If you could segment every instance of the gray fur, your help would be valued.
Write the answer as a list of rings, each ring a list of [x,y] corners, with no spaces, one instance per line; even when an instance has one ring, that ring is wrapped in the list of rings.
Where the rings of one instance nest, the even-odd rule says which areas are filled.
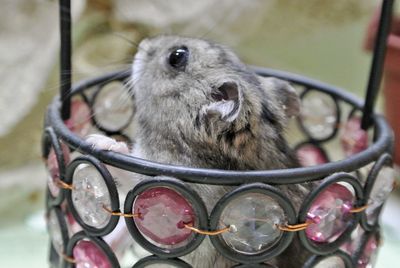
[[[137,111],[134,119],[137,126],[136,143],[133,155],[158,162],[196,167],[213,168],[232,170],[259,170],[289,168],[298,166],[297,160],[283,136],[288,119],[298,114],[300,105],[299,99],[294,90],[288,83],[274,78],[263,78],[258,76],[239,60],[237,56],[225,47],[203,40],[171,36],[158,36],[141,42],[133,64],[132,89],[135,98]],[[195,267],[230,267],[232,263],[219,255],[211,246],[207,238],[200,247],[185,259]],[[221,187],[200,185],[192,185],[204,200],[209,212],[222,195],[230,189]],[[184,71],[175,70],[168,65],[167,58],[172,49],[184,45],[189,49],[189,61]],[[298,267],[298,262],[307,254],[296,244],[286,251],[284,258],[277,258],[278,267]],[[297,210],[309,189],[309,185],[280,187],[285,193],[291,197]],[[221,89],[228,99],[216,99],[215,94],[220,94]]]

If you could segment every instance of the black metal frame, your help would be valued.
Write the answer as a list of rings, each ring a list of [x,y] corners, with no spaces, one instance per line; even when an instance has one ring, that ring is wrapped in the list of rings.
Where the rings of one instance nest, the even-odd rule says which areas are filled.
[[[303,204],[300,209],[299,213],[298,222],[306,222],[307,218],[307,213],[313,202],[325,189],[335,183],[342,182],[347,183],[352,186],[355,192],[356,202],[355,206],[361,206],[360,201],[363,198],[362,193],[362,187],[358,181],[355,177],[347,173],[336,173],[322,180],[320,184],[306,197]],[[349,239],[351,232],[355,229],[360,218],[360,216],[357,212],[357,214],[352,214],[353,217],[347,224],[346,230],[333,242],[329,243],[317,243],[310,240],[306,235],[304,229],[298,232],[299,237],[304,247],[308,249],[312,253],[320,255],[325,255],[333,252],[339,248],[345,241]]]
[[[354,265],[353,261],[349,255],[340,250],[337,251],[326,255],[314,255],[312,256],[308,259],[303,267],[304,268],[311,268],[313,267],[322,261],[326,260],[328,258],[332,257],[336,257],[336,256],[342,259],[343,263],[345,264],[345,268],[350,268],[354,267],[355,263]]]
[[[105,255],[113,268],[119,268],[120,266],[117,258],[105,241],[102,238],[93,236],[89,236],[82,231],[73,235],[70,239],[67,246],[66,253],[67,256],[72,256],[72,254],[74,247],[79,241],[84,240],[88,240],[94,243]],[[66,259],[64,259],[63,263],[63,267],[66,268],[70,268],[74,267],[74,264]]]
[[[96,118],[96,114],[93,110],[93,108],[95,104],[98,97],[104,89],[104,85],[106,85],[106,83],[105,83],[101,85],[99,85],[99,90],[98,90],[94,93],[92,101],[91,100],[90,105],[92,109],[92,113],[94,116],[92,117],[92,121],[95,126],[101,131],[105,133],[105,134],[109,136],[113,135],[117,135],[121,133],[121,131],[127,127],[130,123],[131,122],[134,115],[134,109],[133,112],[127,119],[126,123],[119,128],[115,130],[112,130],[108,129],[101,124]]]
[[[218,202],[211,213],[210,220],[210,228],[214,230],[218,229],[221,215],[224,209],[229,203],[231,201],[243,195],[250,193],[256,193],[263,194],[271,198],[278,203],[283,210],[288,224],[296,224],[296,213],[289,199],[278,189],[272,186],[260,183],[254,183],[252,184],[246,184],[237,188],[223,196]],[[242,254],[228,247],[221,236],[211,236],[210,239],[213,245],[222,255],[231,260],[239,263],[248,264],[255,264],[263,262],[276,256],[283,252],[289,245],[293,239],[294,233],[290,232],[282,232],[281,236],[278,241],[267,250],[265,250],[257,254]]]
[[[299,125],[301,129],[308,137],[310,142],[316,143],[325,142],[330,140],[335,137],[339,129],[339,124],[341,117],[341,110],[340,110],[337,98],[331,95],[324,95],[330,97],[336,108],[336,120],[334,128],[332,132],[328,136],[321,138],[317,138],[315,137],[308,131],[307,127],[304,126],[300,116],[296,118]],[[309,94],[311,94],[314,92],[318,92],[320,91],[309,89],[311,88],[307,88],[300,94],[300,98],[303,99]]]
[[[88,105],[92,105],[96,95],[107,82],[118,81],[122,83],[130,77],[130,71],[126,70],[107,74],[96,78],[83,81],[71,86],[71,21],[69,0],[60,0],[61,32],[61,89],[60,97],[56,97],[51,104],[46,115],[43,143],[43,157],[46,159],[52,147],[55,151],[60,170],[60,180],[67,184],[73,184],[73,172],[79,164],[86,163],[94,166],[103,178],[110,195],[112,212],[109,223],[103,228],[95,228],[84,223],[74,207],[71,196],[71,189],[60,189],[59,195],[55,197],[47,192],[47,209],[56,211],[63,234],[65,255],[70,257],[76,243],[83,239],[90,239],[105,253],[113,267],[119,267],[118,260],[110,247],[100,237],[113,231],[121,214],[117,188],[106,165],[152,177],[139,183],[130,191],[125,200],[124,215],[133,213],[132,208],[137,196],[145,190],[155,187],[167,187],[181,194],[192,206],[197,217],[195,227],[204,230],[216,230],[223,209],[232,200],[246,193],[260,193],[265,194],[277,201],[285,213],[289,225],[306,222],[307,212],[315,198],[330,185],[337,182],[346,182],[353,187],[356,198],[355,207],[360,207],[366,204],[378,173],[384,165],[391,165],[393,138],[391,130],[382,116],[373,113],[373,106],[381,78],[385,51],[385,46],[393,4],[393,0],[383,0],[380,24],[374,52],[365,104],[342,89],[294,74],[258,67],[251,67],[259,75],[281,78],[304,88],[301,98],[315,90],[331,97],[336,104],[338,124],[342,113],[340,104],[344,103],[351,107],[349,118],[354,112],[363,111],[362,128],[367,129],[373,126],[374,139],[371,145],[363,151],[345,159],[316,166],[279,170],[245,171],[232,171],[213,169],[195,168],[157,163],[110,151],[96,149],[68,129],[64,123],[70,116],[71,97],[81,94]],[[348,267],[354,267],[372,235],[379,237],[379,223],[369,224],[364,211],[354,214],[345,231],[334,241],[323,244],[310,241],[303,230],[296,232],[302,245],[313,254],[302,267],[311,268],[327,257],[339,256]],[[195,232],[185,246],[167,250],[150,242],[139,231],[132,217],[126,217],[125,221],[129,232],[137,243],[155,255],[141,259],[132,267],[145,267],[150,264],[166,263],[180,267],[192,267],[178,258],[195,250],[206,236]],[[264,252],[252,255],[241,254],[229,248],[219,236],[209,236],[213,245],[224,257],[238,263],[235,267],[273,267],[262,263],[280,254],[290,243],[296,234],[284,231],[278,242]],[[206,184],[225,186],[240,186],[220,198],[209,217],[203,201],[197,193],[191,189],[188,183]],[[311,181],[322,181],[305,199],[298,214],[295,213],[291,200],[274,186],[303,183]],[[351,257],[338,248],[345,242],[349,240],[352,232],[359,224],[364,230],[362,246]],[[69,238],[65,236],[66,229],[61,207],[64,202],[83,230]],[[324,143],[336,137],[338,133],[338,127],[327,137],[320,139],[311,136],[300,120],[299,124],[308,139],[298,144],[296,148],[307,143],[314,145],[327,155],[323,147]],[[72,152],[85,155],[77,158],[65,167],[61,143],[68,145]],[[363,187],[359,179],[348,173],[356,171],[375,162]],[[62,258],[65,267],[73,266],[64,255],[59,256],[52,246],[50,260],[58,263]],[[110,131],[101,127],[94,119],[92,124],[107,135],[123,135],[124,127],[117,131]],[[93,89],[97,90],[90,100],[84,91]]]
[[[98,160],[90,155],[81,156],[73,160],[70,164],[67,169],[65,182],[69,184],[73,184],[74,174],[75,170],[79,165],[84,164],[90,165],[94,167],[99,173],[103,179],[106,185],[108,190],[108,194],[110,195],[111,205],[110,209],[114,212],[119,212],[120,205],[117,188],[112,177],[110,173],[104,165]],[[87,224],[81,217],[79,213],[75,207],[72,197],[72,191],[66,189],[66,200],[72,214],[78,223],[85,229],[87,233],[93,236],[103,236],[109,234],[115,227],[118,223],[119,217],[114,215],[110,215],[109,221],[104,227],[98,228]],[[105,210],[104,212],[106,215],[107,213]]]
[[[198,194],[187,185],[182,182],[182,181],[171,178],[159,177],[154,177],[156,178],[141,181],[129,192],[126,198],[124,208],[124,213],[129,214],[134,213],[132,210],[134,202],[137,196],[149,189],[156,187],[163,187],[172,189],[184,197],[191,205],[197,217],[197,221],[194,223],[194,227],[202,229],[207,229],[208,224],[207,223],[208,216],[206,208],[202,200]],[[160,246],[155,245],[146,239],[141,233],[137,227],[133,218],[126,217],[125,220],[128,230],[137,243],[150,252],[164,258],[173,258],[182,256],[187,254],[194,250],[198,247],[205,237],[206,236],[196,233],[191,235],[188,239],[188,243],[177,248],[163,248]]]

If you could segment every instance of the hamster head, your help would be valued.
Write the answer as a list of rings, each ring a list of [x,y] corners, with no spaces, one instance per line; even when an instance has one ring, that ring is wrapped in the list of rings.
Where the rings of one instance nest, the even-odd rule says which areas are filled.
[[[273,78],[265,78],[258,76],[239,60],[235,54],[224,46],[203,40],[173,36],[160,36],[143,40],[140,44],[134,59],[131,81],[133,94],[136,102],[136,120],[138,131],[136,139],[144,158],[169,163],[229,169],[265,169],[292,166],[295,161],[291,154],[283,135],[288,119],[299,112],[299,99],[294,89],[286,82]]]

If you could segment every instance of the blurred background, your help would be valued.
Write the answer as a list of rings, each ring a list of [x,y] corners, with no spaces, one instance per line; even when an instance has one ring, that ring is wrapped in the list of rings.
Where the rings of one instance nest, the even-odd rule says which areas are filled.
[[[73,80],[100,75],[111,70],[128,68],[136,49],[134,44],[146,36],[161,33],[171,33],[211,39],[232,47],[246,63],[279,69],[302,74],[346,89],[363,98],[365,91],[371,58],[371,54],[363,49],[368,24],[380,0],[339,0],[333,1],[299,0],[202,0],[79,0],[72,1],[74,50],[73,63],[74,67]],[[2,0],[0,11],[0,267],[46,267],[48,244],[44,216],[44,190],[47,175],[41,159],[40,147],[44,113],[47,105],[58,92],[58,54],[59,48],[58,1],[42,0]],[[395,259],[400,249],[400,223],[398,194],[394,193],[386,206],[383,217],[384,243],[379,255],[377,267],[381,268],[396,267]],[[385,106],[379,100],[379,110]],[[399,12],[399,3],[395,9]]]

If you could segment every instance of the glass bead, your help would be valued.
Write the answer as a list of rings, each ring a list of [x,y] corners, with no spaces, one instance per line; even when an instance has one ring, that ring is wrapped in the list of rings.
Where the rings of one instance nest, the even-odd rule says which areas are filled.
[[[345,123],[340,134],[340,141],[343,149],[347,157],[358,153],[364,150],[368,147],[368,133],[361,128],[361,118],[353,116]]]
[[[59,184],[58,186],[58,182],[60,179],[60,171],[59,166],[54,148],[52,147],[49,152],[46,162],[46,164],[48,172],[47,183],[50,193],[53,197],[57,197],[60,191]],[[70,159],[70,151],[68,147],[68,146],[63,143],[61,143],[60,142],[64,160],[64,165],[68,165],[66,164],[69,163]]]
[[[307,220],[310,224],[305,231],[308,238],[316,242],[331,242],[343,233],[347,227],[348,221],[352,219],[352,215],[350,211],[355,200],[354,194],[345,186],[338,183],[334,183],[323,190],[312,203],[307,215]]]
[[[54,209],[52,209],[49,214],[47,221],[48,230],[51,241],[55,250],[60,254],[64,253],[64,242],[63,240],[61,228],[58,220],[57,215]]]
[[[73,249],[73,257],[75,261],[75,267],[78,268],[113,268],[107,256],[96,244],[91,241],[82,240],[77,243]]]
[[[368,223],[373,224],[377,220],[379,209],[387,199],[392,191],[394,186],[395,177],[395,173],[394,169],[390,167],[384,166],[380,171],[375,181],[371,191],[368,204],[369,204],[366,210],[367,219]]]
[[[230,231],[226,232],[221,235],[222,240],[231,248],[240,253],[249,255],[256,254],[266,251],[278,242],[283,232],[277,226],[284,223],[286,218],[283,210],[277,201],[267,195],[259,193],[246,193],[230,201],[223,211],[220,218],[221,223],[219,228],[224,228],[230,225]]]
[[[106,129],[109,131],[115,131],[119,130],[131,122],[134,111],[134,105],[132,97],[128,91],[122,83],[118,82],[111,82],[104,86],[98,93],[95,98],[93,106],[93,110],[96,121],[101,127]]]
[[[82,137],[86,136],[89,132],[92,125],[91,124],[91,113],[90,109],[87,104],[83,101],[79,99],[73,99],[71,102],[71,113],[70,117],[65,123],[68,128],[73,132],[78,135]]]
[[[321,149],[316,146],[312,144],[304,144],[296,150],[296,154],[301,166],[305,167],[319,165],[323,164],[328,162],[328,161]]]
[[[368,241],[365,248],[363,253],[359,260],[358,259],[357,266],[359,268],[370,268],[374,267],[378,251],[378,243],[376,239],[376,237],[372,236]]]
[[[163,247],[171,248],[183,246],[189,242],[192,231],[183,225],[187,225],[196,226],[196,217],[193,209],[190,203],[180,194],[174,190],[164,187],[155,187],[145,191],[138,196],[135,201],[133,207],[134,213],[141,216],[134,218],[135,223],[140,232],[153,244]]]
[[[302,100],[302,105],[300,117],[302,124],[308,132],[311,137],[318,140],[327,138],[332,134],[337,126],[337,107],[335,102],[332,97],[326,94],[321,93],[316,91],[311,91],[306,94]]]
[[[75,209],[84,223],[95,228],[101,228],[106,226],[112,216],[103,208],[105,207],[111,210],[111,197],[104,179],[98,170],[93,165],[87,164],[79,164],[76,168],[73,174],[73,181],[74,189],[71,194],[72,196],[72,201]]]

